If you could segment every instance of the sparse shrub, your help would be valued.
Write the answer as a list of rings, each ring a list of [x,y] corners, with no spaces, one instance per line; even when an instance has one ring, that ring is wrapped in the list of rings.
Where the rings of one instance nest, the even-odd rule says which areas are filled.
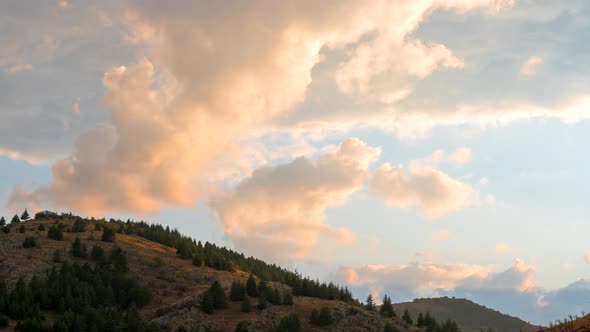
[[[21,224],[19,228],[19,233],[24,233],[26,232],[25,225],[23,224]]]
[[[39,226],[37,228],[38,231],[45,231],[46,229],[45,225],[43,224],[39,224]]]
[[[54,253],[53,254],[53,259],[52,259],[54,263],[60,263],[62,259],[61,249],[55,249]]]
[[[240,321],[236,326],[234,330],[234,332],[250,332],[251,330],[249,327],[249,323],[246,321]]]
[[[73,232],[85,232],[86,230],[86,222],[83,220],[76,220],[71,230]]]
[[[23,247],[26,248],[31,248],[37,246],[37,242],[35,237],[27,236],[23,242]]]
[[[399,332],[399,329],[395,327],[395,326],[388,322],[389,323],[386,323],[384,327],[383,332]]]
[[[164,261],[161,257],[157,256],[154,256],[152,260],[152,264],[153,268],[159,269],[160,268],[164,265]]]

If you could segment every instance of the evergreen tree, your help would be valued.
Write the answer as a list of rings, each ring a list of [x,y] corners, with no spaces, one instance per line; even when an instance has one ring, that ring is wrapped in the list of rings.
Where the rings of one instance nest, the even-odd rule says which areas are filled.
[[[417,325],[418,327],[422,327],[425,326],[424,317],[422,312],[420,312],[417,319]]]
[[[281,296],[279,291],[275,288],[272,288],[274,289],[268,291],[269,295],[269,301],[271,304],[278,305],[282,304]]]
[[[250,330],[248,321],[239,321],[234,330],[234,332],[249,332],[252,330]]]
[[[60,263],[62,259],[61,256],[61,250],[56,248],[53,254],[53,259],[52,259],[54,263]]]
[[[380,314],[385,317],[394,317],[396,316],[392,303],[391,299],[388,295],[384,295],[382,304],[380,308]]]
[[[91,259],[96,262],[100,264],[102,264],[106,263],[106,257],[104,249],[101,247],[96,245],[92,247],[91,254]]]
[[[376,309],[376,307],[373,299],[372,294],[369,294],[366,300],[365,309],[371,311],[375,311]]]
[[[258,299],[257,309],[259,310],[263,310],[267,308],[268,306],[268,302],[266,298],[265,294],[259,294]]]
[[[22,221],[26,221],[26,220],[30,219],[30,216],[27,210],[28,209],[25,209],[22,214],[20,218]]]
[[[19,233],[24,233],[26,232],[25,225],[23,224],[21,224],[19,228]]]
[[[31,248],[37,246],[36,238],[35,237],[27,236],[23,242],[23,247],[26,248]]]
[[[6,221],[3,215],[1,218],[0,216],[0,227],[4,227],[6,225]]]
[[[279,324],[275,330],[277,332],[300,332],[301,330],[301,324],[299,319],[296,314],[291,314],[284,317],[280,320]]]
[[[413,321],[411,317],[411,315],[408,309],[405,309],[403,314],[402,316],[402,320],[404,320],[407,324],[412,325],[413,325]]]
[[[6,225],[7,226],[4,226],[1,228],[2,232],[7,234],[10,233],[10,226]]]
[[[246,313],[251,311],[251,301],[249,297],[250,296],[244,296],[244,297],[242,301],[241,306],[242,312],[246,312]]]
[[[319,312],[318,313],[317,309],[313,309],[311,314],[310,321],[311,324],[319,326],[326,326],[332,324],[333,320],[333,318],[332,313],[329,307],[323,306]]]
[[[233,281],[230,290],[230,300],[233,301],[241,301],[244,297],[246,293],[246,290],[244,284],[240,282],[236,281]]]
[[[63,233],[60,227],[55,225],[53,225],[49,228],[48,233],[48,238],[49,238],[60,241],[63,240]]]
[[[79,237],[76,237],[71,246],[71,252],[72,256],[82,258],[87,258],[87,249],[86,245],[82,243]]]
[[[385,324],[383,331],[386,332],[399,332],[399,331],[395,326],[388,322],[388,323]]]
[[[125,253],[121,248],[117,247],[113,247],[111,250],[110,255],[110,261],[116,271],[125,272],[127,271],[127,257]]]
[[[202,311],[208,314],[210,314],[214,313],[214,308],[215,310],[213,295],[210,289],[206,291],[205,290],[201,303],[201,307]]]
[[[256,297],[258,294],[258,290],[256,282],[252,274],[251,273],[246,283],[246,287],[247,295],[251,297]]]
[[[37,228],[38,231],[45,231],[46,229],[45,225],[43,224],[39,224],[39,226]]]
[[[283,304],[286,305],[292,305],[294,304],[293,297],[292,293],[288,291],[285,291],[283,294]]]
[[[105,242],[113,242],[115,239],[115,232],[112,228],[104,226],[106,227],[103,228],[102,241]]]
[[[15,214],[12,219],[11,222],[11,224],[15,224],[20,222],[20,220],[19,216]]]
[[[267,282],[266,281],[261,279],[258,284],[258,293],[259,295],[263,295],[268,298],[269,296],[270,298],[270,289]]]
[[[222,309],[226,307],[227,306],[226,301],[226,295],[224,290],[220,283],[216,280],[209,289],[213,297],[213,302],[215,310],[216,309]]]

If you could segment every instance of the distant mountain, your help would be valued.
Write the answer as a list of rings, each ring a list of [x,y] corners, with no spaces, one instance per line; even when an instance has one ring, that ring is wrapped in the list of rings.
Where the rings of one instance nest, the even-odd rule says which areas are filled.
[[[444,297],[440,298],[429,298],[417,299],[411,302],[400,303],[393,305],[400,315],[406,308],[415,320],[420,312],[424,313],[428,312],[439,321],[448,319],[455,320],[463,332],[479,332],[482,330],[486,331],[490,328],[494,331],[510,332],[529,331],[535,331],[540,328],[530,324],[516,317],[507,315],[465,299]]]

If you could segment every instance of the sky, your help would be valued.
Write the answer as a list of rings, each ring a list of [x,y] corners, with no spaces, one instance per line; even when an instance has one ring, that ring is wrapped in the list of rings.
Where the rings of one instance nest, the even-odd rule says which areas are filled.
[[[24,209],[70,211],[86,216],[130,218],[169,225],[198,239],[212,241],[319,278],[348,285],[357,297],[390,295],[396,303],[419,297],[460,296],[541,325],[590,308],[590,205],[590,159],[586,143],[590,141],[590,47],[585,39],[590,31],[589,1],[493,0],[184,1],[34,1],[10,0],[0,3],[0,101],[0,215],[9,216]]]

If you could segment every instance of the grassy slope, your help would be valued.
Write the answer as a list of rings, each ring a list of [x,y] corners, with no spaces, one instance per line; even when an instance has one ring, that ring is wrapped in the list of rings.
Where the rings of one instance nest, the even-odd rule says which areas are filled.
[[[26,221],[26,234],[16,233],[18,225],[12,227],[10,234],[0,233],[0,277],[5,279],[10,289],[20,275],[28,279],[34,274],[41,274],[51,268],[54,250],[61,250],[65,259],[83,264],[90,261],[71,257],[68,253],[72,242],[76,237],[80,237],[89,250],[95,245],[103,247],[108,253],[114,244],[120,247],[127,253],[130,274],[149,286],[153,293],[153,301],[140,310],[145,319],[154,321],[171,330],[181,325],[194,327],[206,325],[224,331],[231,331],[239,321],[246,320],[251,321],[261,330],[265,330],[272,326],[282,317],[290,313],[296,313],[300,318],[304,331],[319,330],[309,325],[308,318],[312,310],[327,306],[333,308],[340,316],[337,322],[328,328],[335,330],[381,331],[385,321],[375,313],[356,309],[342,302],[303,297],[295,297],[293,306],[269,306],[268,310],[260,311],[254,309],[249,313],[242,313],[240,303],[230,303],[228,308],[209,316],[199,310],[201,296],[214,280],[219,280],[229,295],[229,287],[234,280],[246,281],[248,274],[240,271],[234,272],[220,271],[205,267],[194,267],[189,260],[177,259],[176,250],[136,236],[117,234],[115,243],[100,242],[101,232],[88,231],[83,233],[64,233],[64,241],[56,241],[47,238],[47,231],[37,232],[37,226],[42,222],[48,230],[54,221]],[[39,247],[26,249],[21,246],[25,236],[36,236]],[[398,319],[395,323],[401,331],[418,330],[415,328],[405,329]],[[290,287],[277,283],[269,284],[282,290]],[[252,306],[256,305],[255,298]]]
[[[479,331],[483,328],[491,327],[497,331],[535,331],[537,328],[515,317],[509,316],[485,307],[465,299],[458,299],[443,297],[444,298],[422,299],[418,299],[411,302],[402,303],[394,305],[398,313],[402,313],[404,309],[408,309],[415,320],[419,312],[429,312],[438,320],[442,320],[451,319],[456,321],[464,332]]]

